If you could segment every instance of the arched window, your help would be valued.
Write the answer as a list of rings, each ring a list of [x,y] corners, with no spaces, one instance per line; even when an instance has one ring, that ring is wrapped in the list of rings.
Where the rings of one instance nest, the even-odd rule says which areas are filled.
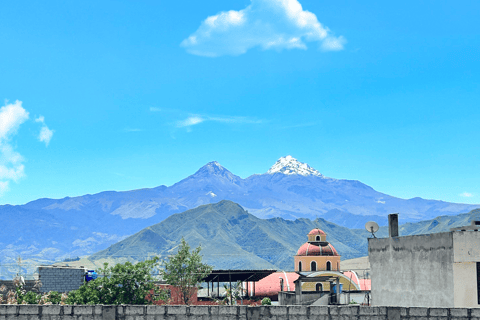
[[[301,272],[302,270],[302,263],[303,262],[299,261],[298,266],[298,271]]]
[[[316,286],[316,291],[318,292],[319,291],[323,291],[323,287],[321,283],[317,283]]]
[[[331,262],[329,261],[327,261],[326,266],[326,270],[329,271],[331,270]]]
[[[317,265],[315,261],[312,261],[311,264],[311,271],[316,271],[317,269]]]
[[[316,241],[320,241],[320,236],[317,235],[316,237]]]

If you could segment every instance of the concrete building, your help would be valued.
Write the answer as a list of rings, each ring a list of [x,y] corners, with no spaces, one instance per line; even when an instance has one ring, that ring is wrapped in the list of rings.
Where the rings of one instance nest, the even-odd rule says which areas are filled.
[[[422,307],[475,308],[480,307],[480,234],[477,227],[473,228],[468,227],[453,229],[449,232],[402,237],[398,236],[398,227],[390,226],[391,237],[379,239],[375,238],[369,239],[368,247],[371,272],[371,288],[372,306]]]

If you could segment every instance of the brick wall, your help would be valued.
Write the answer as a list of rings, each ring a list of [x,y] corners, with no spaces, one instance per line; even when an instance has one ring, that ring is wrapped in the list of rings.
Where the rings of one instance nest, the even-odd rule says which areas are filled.
[[[84,278],[86,270],[82,268],[62,267],[58,267],[42,266],[38,268],[39,272],[39,278],[42,284],[40,291],[43,292],[55,291],[60,292],[68,292],[73,290],[77,290],[84,282]]]
[[[480,320],[480,309],[448,308],[429,308],[413,307],[409,308],[397,307],[370,307],[348,306],[261,306],[257,307],[237,306],[127,306],[105,306],[101,305],[91,306],[68,306],[50,305],[46,306],[32,305],[0,305],[0,320],[26,319],[31,320],[162,320],[178,320],[182,319],[197,320],[255,320],[259,319],[286,320],[305,320],[309,319],[328,320],[436,320]]]

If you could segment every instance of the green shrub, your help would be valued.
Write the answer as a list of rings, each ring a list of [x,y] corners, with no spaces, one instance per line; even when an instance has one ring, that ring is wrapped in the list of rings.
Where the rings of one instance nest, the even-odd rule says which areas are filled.
[[[271,299],[267,297],[265,297],[264,299],[263,297],[261,304],[264,305],[271,305]]]
[[[59,292],[55,291],[50,291],[52,292],[49,292],[48,302],[51,302],[53,304],[60,304],[62,297],[62,296]]]
[[[38,304],[39,300],[40,300],[41,296],[40,294],[37,294],[31,291],[28,291],[23,297],[23,301],[29,304]]]

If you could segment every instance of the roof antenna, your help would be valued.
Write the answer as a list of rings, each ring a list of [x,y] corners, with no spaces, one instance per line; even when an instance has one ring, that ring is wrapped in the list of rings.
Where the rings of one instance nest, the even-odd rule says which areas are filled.
[[[379,230],[379,227],[377,223],[373,221],[370,221],[365,224],[365,229],[369,232],[371,232],[373,238],[376,238],[375,234],[373,234]]]

